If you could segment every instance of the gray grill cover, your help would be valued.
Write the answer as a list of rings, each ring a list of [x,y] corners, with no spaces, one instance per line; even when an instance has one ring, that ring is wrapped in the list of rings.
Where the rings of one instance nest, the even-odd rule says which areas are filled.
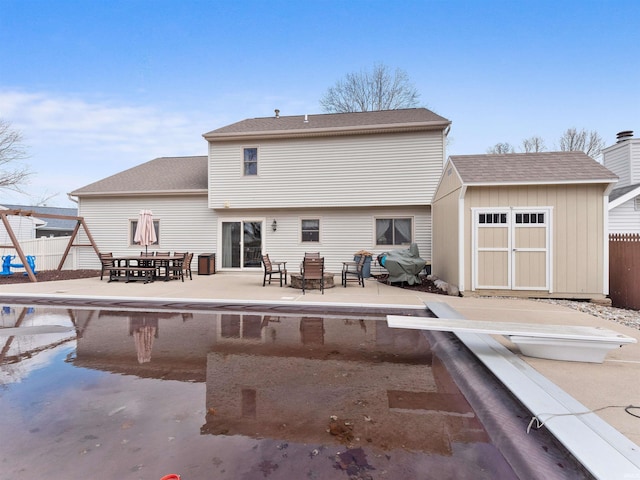
[[[380,263],[389,271],[389,282],[407,282],[409,285],[420,284],[421,280],[418,275],[425,267],[426,261],[419,256],[418,244],[412,243],[408,249],[395,250],[381,254]]]

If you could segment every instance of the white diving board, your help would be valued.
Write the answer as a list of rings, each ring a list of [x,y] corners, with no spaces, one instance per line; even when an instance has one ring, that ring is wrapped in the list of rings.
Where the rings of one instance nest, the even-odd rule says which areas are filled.
[[[495,322],[455,318],[440,317],[441,314],[448,314],[449,305],[428,303],[427,307],[439,318],[387,315],[388,327],[466,333],[495,334],[504,336],[517,345],[523,355],[539,358],[570,361],[602,363],[609,351],[627,344],[637,343],[636,339],[608,329],[584,326],[552,325],[506,322]]]

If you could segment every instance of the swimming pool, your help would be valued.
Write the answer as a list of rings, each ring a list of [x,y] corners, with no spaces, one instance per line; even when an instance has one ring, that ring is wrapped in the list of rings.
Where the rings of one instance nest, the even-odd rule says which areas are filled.
[[[6,305],[2,311],[2,327],[46,325],[70,326],[71,331],[0,338],[3,343],[0,400],[0,423],[3,478],[25,479],[50,478],[158,479],[169,473],[179,473],[183,479],[352,479],[402,479],[433,478],[514,479],[522,469],[500,450],[480,421],[477,406],[470,406],[424,332],[387,328],[384,311],[359,309],[357,313],[327,307],[309,308],[227,304],[212,308],[151,309],[66,307]],[[549,463],[539,466],[540,478],[589,478],[541,431],[537,440]],[[513,404],[499,406],[504,415],[522,415]],[[491,386],[490,374],[481,380]]]

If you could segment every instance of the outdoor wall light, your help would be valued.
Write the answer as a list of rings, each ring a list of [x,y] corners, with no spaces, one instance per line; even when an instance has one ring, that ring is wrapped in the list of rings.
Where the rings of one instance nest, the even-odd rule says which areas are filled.
[[[274,233],[275,231],[276,233],[277,227],[277,221],[274,219],[271,226]]]

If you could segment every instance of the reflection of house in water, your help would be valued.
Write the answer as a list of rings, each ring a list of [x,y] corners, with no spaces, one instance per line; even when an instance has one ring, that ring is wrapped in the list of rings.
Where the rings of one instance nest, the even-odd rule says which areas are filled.
[[[178,314],[162,314],[154,320],[153,313],[112,312],[103,311],[87,325],[78,341],[76,365],[151,378],[206,382],[206,421],[200,430],[203,434],[248,436],[306,443],[338,443],[352,439],[353,444],[368,445],[387,449],[401,447],[448,455],[454,442],[486,441],[484,431],[443,366],[432,354],[423,333],[416,330],[389,329],[385,321],[344,318],[227,313],[193,313],[187,319]],[[145,363],[141,363],[131,333],[144,326],[155,327],[152,350]],[[335,436],[327,432],[332,415],[343,430]]]
[[[353,443],[388,448],[403,447],[449,455],[452,442],[485,441],[485,434],[471,409],[438,359],[432,356],[426,338],[418,332],[388,328],[385,321],[305,317],[275,317],[252,315],[221,315],[219,319],[219,336],[207,360],[207,421],[202,429],[203,433],[234,435],[240,434],[256,438],[271,438],[309,443],[337,442],[353,436]],[[338,434],[334,437],[327,433],[332,417],[336,417],[345,434],[345,421],[349,436]]]

